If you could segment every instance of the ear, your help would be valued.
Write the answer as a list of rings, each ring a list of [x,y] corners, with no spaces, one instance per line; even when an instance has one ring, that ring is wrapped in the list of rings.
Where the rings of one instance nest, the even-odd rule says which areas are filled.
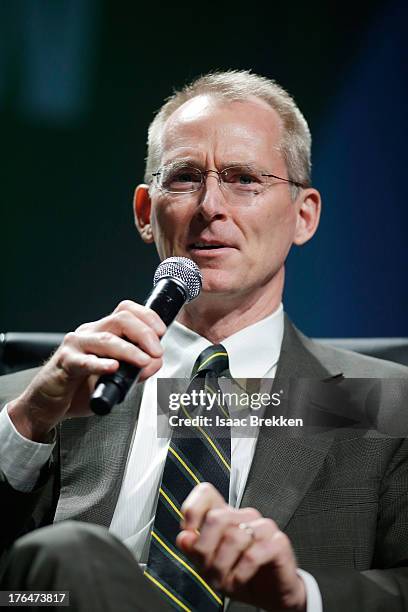
[[[154,240],[150,220],[151,202],[149,192],[149,186],[145,184],[141,184],[136,187],[133,200],[133,204],[135,224],[143,241],[147,243],[152,243]]]
[[[313,188],[308,188],[303,190],[302,190],[295,202],[295,205],[298,209],[297,216],[296,229],[293,243],[297,245],[302,245],[312,238],[317,229],[319,223],[321,210],[321,197],[319,192]]]

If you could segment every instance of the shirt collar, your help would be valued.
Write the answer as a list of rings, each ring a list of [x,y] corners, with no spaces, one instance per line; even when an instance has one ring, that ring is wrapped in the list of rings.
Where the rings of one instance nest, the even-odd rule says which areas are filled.
[[[221,342],[228,352],[231,375],[235,378],[262,378],[278,361],[281,348],[284,326],[283,307],[281,303],[278,308],[270,315],[260,321],[246,327],[225,339]],[[157,374],[161,377],[172,377],[189,378],[196,359],[201,352],[212,344],[208,340],[176,321],[170,327],[163,340],[164,354],[164,366]]]

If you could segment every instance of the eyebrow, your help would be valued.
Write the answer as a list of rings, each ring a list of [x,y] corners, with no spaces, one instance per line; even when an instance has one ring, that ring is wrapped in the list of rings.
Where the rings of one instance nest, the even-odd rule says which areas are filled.
[[[177,166],[185,164],[190,165],[195,165],[200,166],[200,163],[189,157],[184,157],[186,158],[177,158],[169,161],[163,164],[164,167],[169,166]]]
[[[190,157],[186,157],[184,158],[177,158],[168,162],[164,163],[163,166],[168,167],[166,166],[175,167],[180,166],[184,164],[195,167],[198,169],[205,169],[202,163]],[[260,166],[258,163],[251,160],[240,161],[236,160],[230,160],[232,161],[227,161],[222,164],[221,169],[224,169],[233,166],[246,166],[259,168]]]

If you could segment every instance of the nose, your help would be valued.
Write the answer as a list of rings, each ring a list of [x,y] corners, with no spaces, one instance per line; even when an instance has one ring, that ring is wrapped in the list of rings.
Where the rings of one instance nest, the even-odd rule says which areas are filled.
[[[200,192],[199,207],[199,211],[202,216],[208,219],[221,218],[225,216],[225,198],[219,174],[216,170],[207,170],[204,179],[204,183]]]

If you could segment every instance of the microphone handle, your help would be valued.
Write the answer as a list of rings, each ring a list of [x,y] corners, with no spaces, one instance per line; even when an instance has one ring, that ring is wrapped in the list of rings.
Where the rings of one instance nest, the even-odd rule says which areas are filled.
[[[122,402],[133,383],[137,378],[140,373],[141,368],[126,362],[120,362],[118,370],[111,374],[101,376],[98,380],[90,401],[90,406],[93,412],[98,415],[104,415],[109,414],[115,404]],[[145,305],[155,311],[161,318],[167,327],[171,324],[186,301],[188,296],[186,287],[183,282],[173,278],[163,278],[156,285],[146,302]]]

